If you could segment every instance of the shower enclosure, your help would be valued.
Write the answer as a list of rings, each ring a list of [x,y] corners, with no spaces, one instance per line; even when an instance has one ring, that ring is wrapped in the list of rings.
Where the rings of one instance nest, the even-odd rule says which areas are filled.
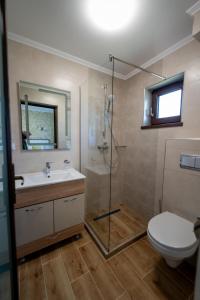
[[[129,111],[130,105],[134,105],[134,99],[127,105],[127,99],[131,90],[134,88],[128,80],[119,79],[116,75],[119,69],[127,73],[135,71],[137,66],[125,62],[110,55],[109,60],[112,72],[112,75],[108,75],[92,70],[89,71],[89,81],[81,88],[81,170],[86,176],[86,199],[85,203],[86,226],[105,256],[109,256],[130,243],[145,235],[149,218],[153,216],[153,207],[147,212],[147,208],[141,203],[144,201],[142,191],[138,189],[137,184],[142,181],[141,176],[137,171],[139,167],[143,168],[142,162],[137,162],[137,154],[134,150],[134,146],[138,139],[138,134],[135,130],[134,116],[129,115]],[[159,80],[164,79],[160,75],[150,72],[138,67],[141,72],[145,72],[146,76]],[[140,129],[141,124],[137,124]],[[151,202],[152,195],[149,196]],[[141,144],[141,147],[146,146]]]

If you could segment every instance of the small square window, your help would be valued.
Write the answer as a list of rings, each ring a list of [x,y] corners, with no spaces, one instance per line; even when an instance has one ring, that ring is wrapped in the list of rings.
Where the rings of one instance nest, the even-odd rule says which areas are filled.
[[[181,89],[170,93],[159,96],[158,103],[158,118],[166,118],[176,116],[180,116],[181,110],[181,103],[182,95],[182,91]]]
[[[181,108],[182,104],[183,86],[183,81],[181,80],[182,81],[175,82],[161,88],[156,89],[152,91],[152,99],[151,120],[151,125],[163,125],[180,123],[181,121]]]

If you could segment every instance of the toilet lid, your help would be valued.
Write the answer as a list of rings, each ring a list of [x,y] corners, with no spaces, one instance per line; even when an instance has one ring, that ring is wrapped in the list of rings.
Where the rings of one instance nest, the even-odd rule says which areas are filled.
[[[193,223],[175,214],[168,212],[164,212],[156,216],[151,219],[148,225],[148,230],[151,236],[157,241],[161,244],[162,244],[168,247],[179,248],[185,248],[190,247],[197,242],[196,238],[193,231]]]

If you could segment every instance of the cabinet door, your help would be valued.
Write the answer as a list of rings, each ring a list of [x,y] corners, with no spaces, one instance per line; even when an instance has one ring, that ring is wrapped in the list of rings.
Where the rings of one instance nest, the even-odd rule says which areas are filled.
[[[54,200],[54,222],[55,230],[56,232],[70,227],[76,225],[80,224],[84,222],[84,195],[82,194],[83,195],[78,195],[60,199],[56,200]]]
[[[49,202],[30,206],[24,208],[16,209],[15,212],[16,234],[17,246],[23,245],[51,234],[53,233],[53,201]]]

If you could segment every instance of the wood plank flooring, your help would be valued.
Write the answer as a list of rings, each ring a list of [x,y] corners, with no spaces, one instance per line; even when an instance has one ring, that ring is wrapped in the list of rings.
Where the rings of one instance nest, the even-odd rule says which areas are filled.
[[[110,225],[110,248],[111,250],[120,245],[124,243],[131,238],[135,237],[145,232],[147,226],[144,220],[132,213],[123,205],[118,205],[120,206],[113,209],[120,208],[120,211],[111,215],[110,220],[111,224]],[[109,217],[105,217],[98,220],[94,220],[94,217],[99,216],[106,211],[98,211],[94,213],[96,214],[91,214],[86,217],[87,222],[101,240],[107,249],[109,237]]]
[[[185,262],[176,270],[169,268],[158,254],[152,248],[146,238],[141,239],[107,260],[102,255],[90,237],[86,230],[84,230],[81,239],[77,241],[73,240],[69,243],[62,244],[58,248],[29,260],[19,266],[19,278],[20,300],[74,300],[136,300],[177,300],[192,299],[194,275],[195,271]]]

